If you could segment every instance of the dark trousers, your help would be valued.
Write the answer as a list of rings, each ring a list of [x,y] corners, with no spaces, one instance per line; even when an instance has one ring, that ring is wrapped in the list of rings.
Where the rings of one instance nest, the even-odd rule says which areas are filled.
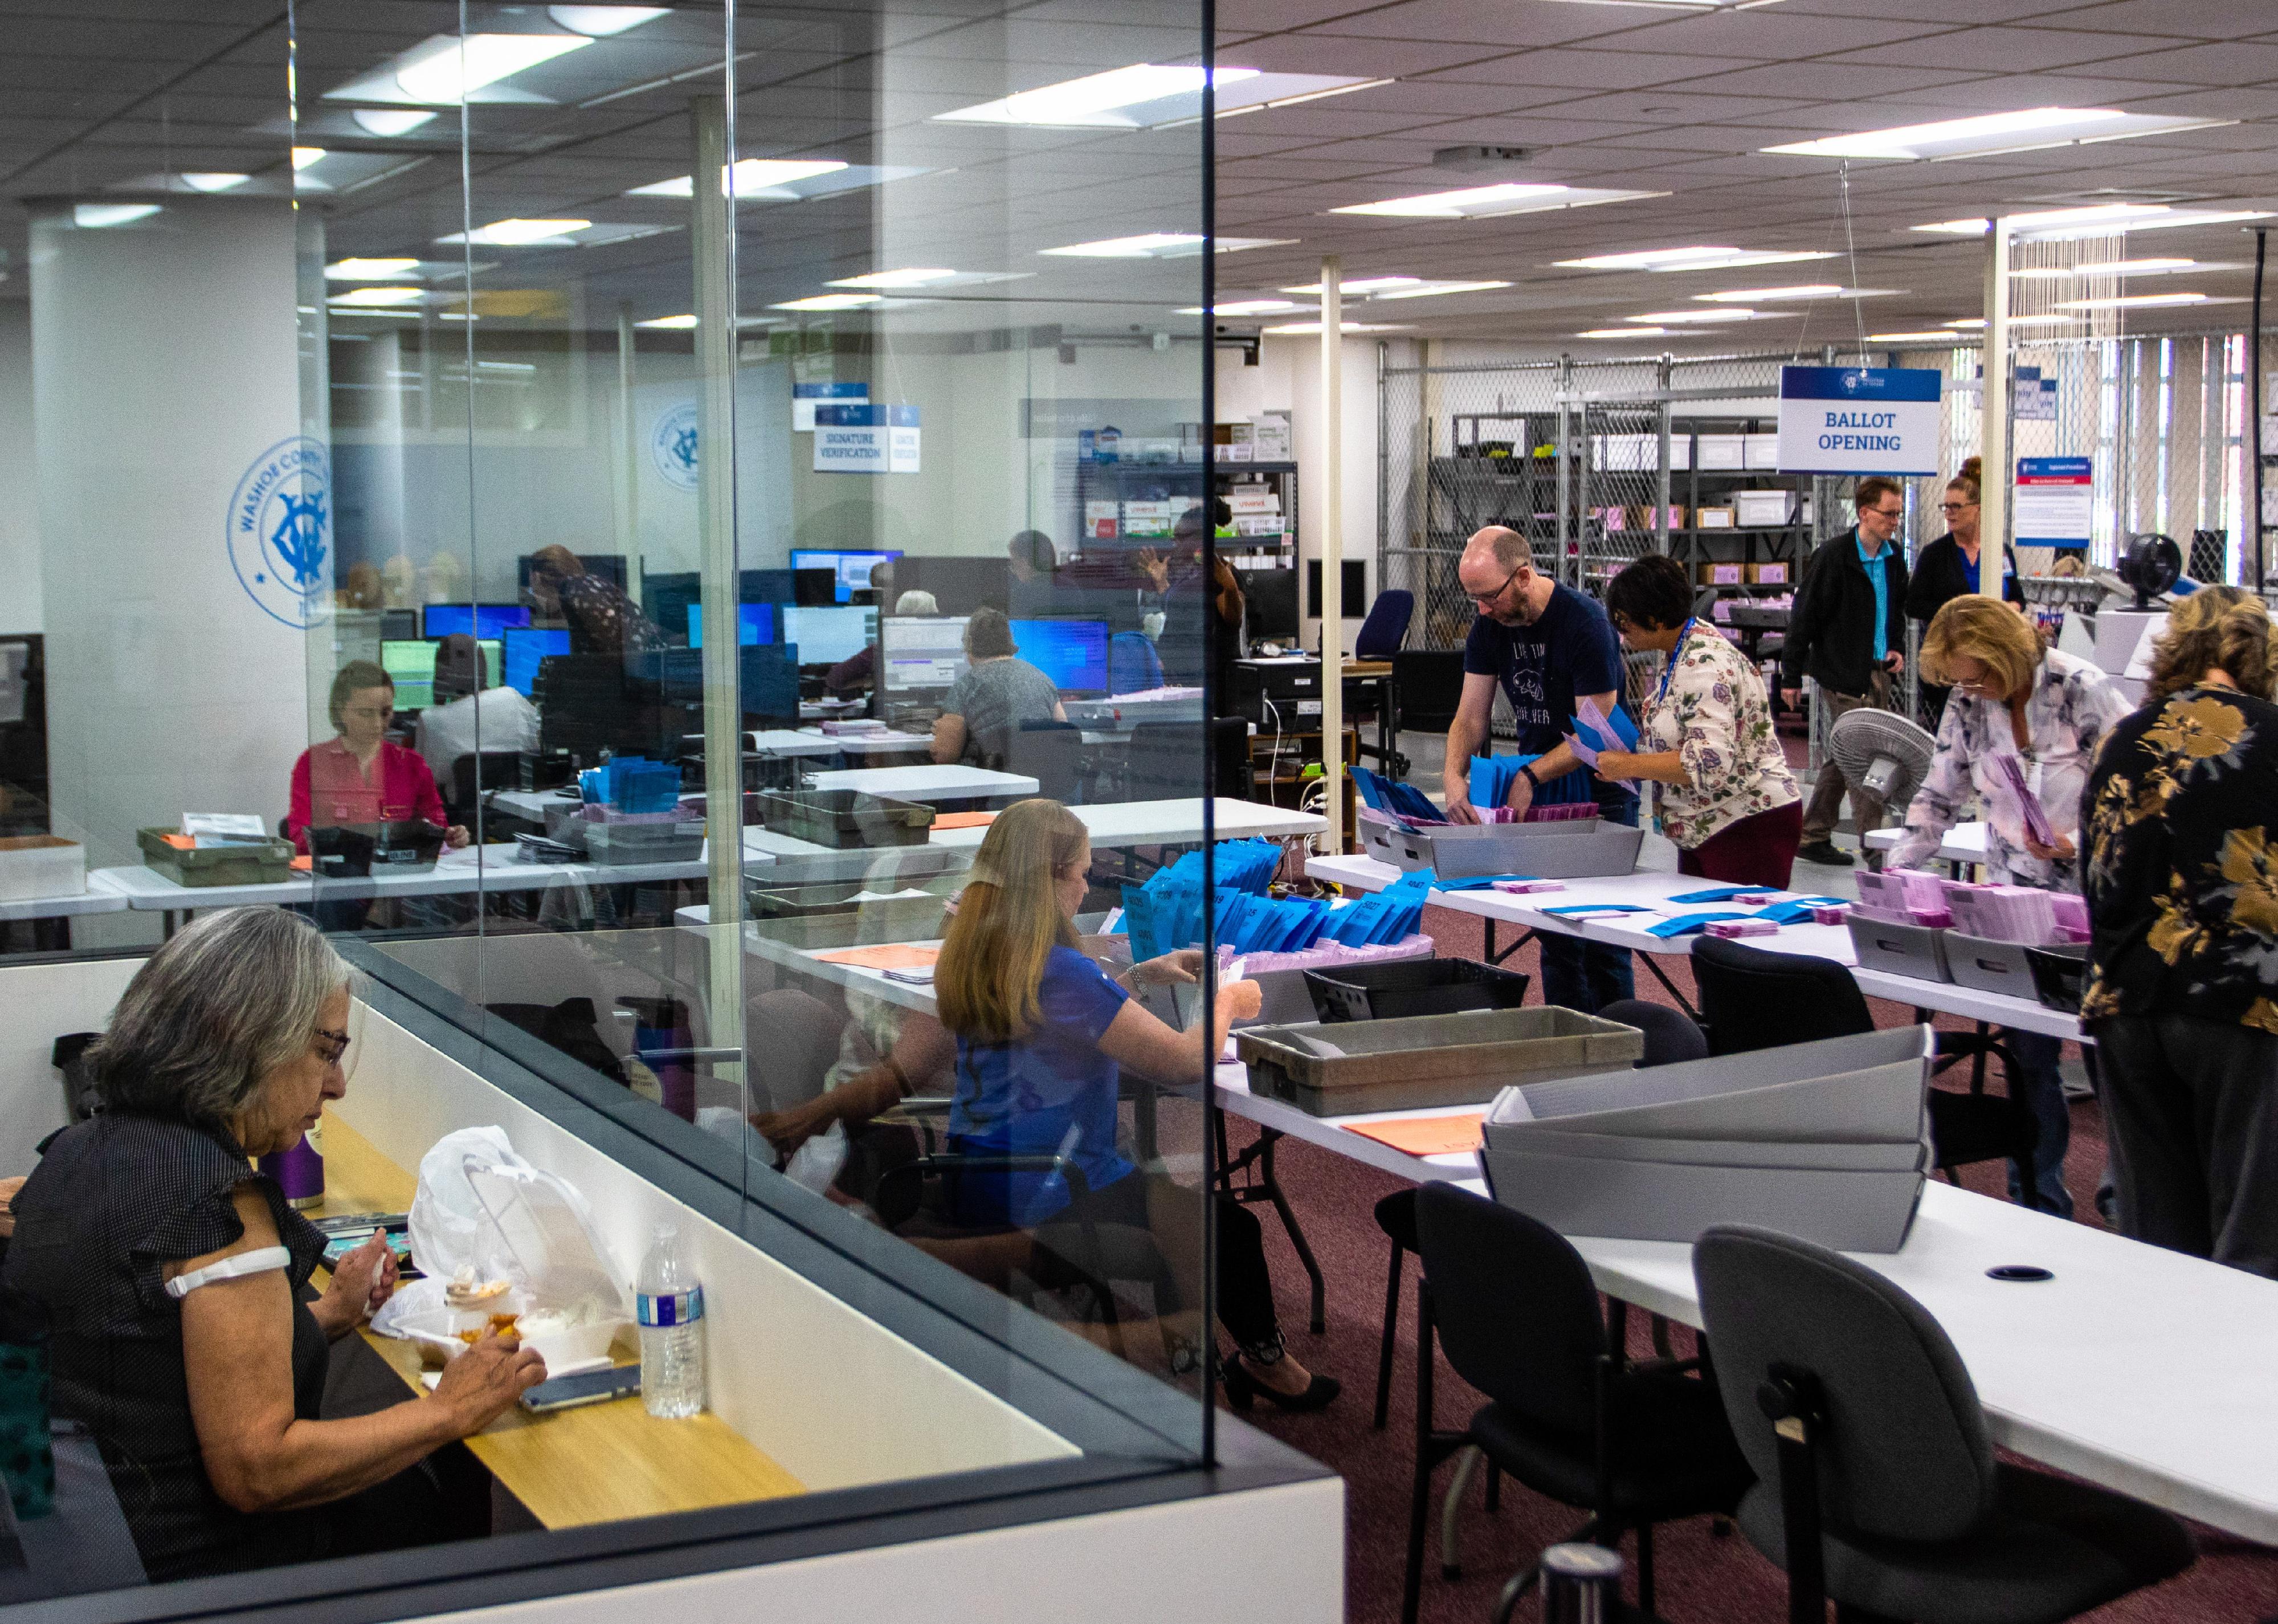
[[[2111,1136],[2121,1230],[2133,1238],[2278,1278],[2278,1035],[2232,1023],[2180,1015],[2111,1016],[2098,1023],[2099,1078]]]
[[[1540,955],[1541,992],[1545,1002],[1593,1013],[1609,1003],[1634,997],[1634,969],[1630,950],[1586,942],[1577,938],[1545,933],[1537,937]],[[1637,801],[1628,800],[1618,806],[1601,806],[1601,818],[1635,826],[1640,817]]]
[[[1258,1219],[1246,1207],[1222,1195],[1216,1197],[1217,1314],[1221,1324],[1241,1349],[1263,1349],[1276,1342],[1278,1321]],[[1087,1222],[1149,1230],[1148,1189],[1150,1176],[1135,1172],[1069,1206],[1048,1221],[1054,1225]],[[1176,1288],[1167,1276],[1158,1286],[1159,1308],[1167,1313],[1178,1306]],[[1196,1199],[1197,1192],[1181,1188],[1181,1199]]]
[[[2053,1036],[2008,1028],[2002,1038],[2018,1061],[2022,1075],[2011,1074],[2010,1089],[2022,1094],[2034,1118],[2037,1132],[2032,1177],[2038,1207],[2066,1218],[2073,1216],[2073,1199],[2064,1182],[2064,1165],[2070,1133],[2069,1107],[2062,1092],[2060,1071],[2062,1040]],[[2009,1178],[2010,1199],[2021,1200],[2022,1171],[2012,1161]]]
[[[1692,849],[1678,852],[1678,873],[1727,884],[1758,885],[1772,890],[1788,889],[1793,860],[1801,838],[1802,808],[1800,800],[1738,820]]]

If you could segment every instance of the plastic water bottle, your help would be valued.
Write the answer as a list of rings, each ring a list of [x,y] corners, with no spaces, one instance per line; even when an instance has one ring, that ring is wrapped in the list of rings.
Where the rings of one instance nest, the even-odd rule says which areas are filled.
[[[703,1291],[684,1252],[676,1225],[665,1222],[656,1225],[651,1246],[643,1261],[636,1284],[637,1309],[641,1350],[642,1393],[648,1413],[663,1419],[686,1418],[704,1409]]]

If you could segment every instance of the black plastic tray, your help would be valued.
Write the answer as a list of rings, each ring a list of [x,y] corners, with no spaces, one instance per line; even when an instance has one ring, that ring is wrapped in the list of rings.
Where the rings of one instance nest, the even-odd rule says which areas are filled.
[[[2026,946],[2025,958],[2031,969],[2036,992],[2043,1006],[2051,1009],[2077,1015],[2080,1009],[2086,969],[2087,944],[2071,943]]]
[[[774,831],[817,845],[839,849],[918,845],[927,842],[935,815],[930,806],[850,790],[807,790],[784,793],[761,793],[758,801],[764,826]]]
[[[1304,971],[1304,981],[1319,1020],[1328,1023],[1449,1014],[1464,1010],[1514,1007],[1523,1004],[1529,977],[1471,960],[1429,958]]]

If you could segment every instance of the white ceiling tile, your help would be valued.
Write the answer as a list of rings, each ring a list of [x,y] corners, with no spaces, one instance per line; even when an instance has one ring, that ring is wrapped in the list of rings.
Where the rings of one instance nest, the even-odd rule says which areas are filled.
[[[1779,5],[1743,11],[1722,10],[1712,15],[1680,17],[1639,28],[1626,41],[1640,50],[1731,56],[1787,61],[1838,51],[1856,50],[1938,31],[1933,26],[1910,22],[1798,13]]]
[[[1628,88],[1696,80],[1712,80],[1715,75],[1762,65],[1760,59],[1689,56],[1641,51],[1570,49],[1524,52],[1467,65],[1431,76],[1427,82],[1454,80],[1529,87],[1572,88],[1581,90]]]
[[[1766,119],[1792,115],[1808,119],[1811,115],[1800,111],[1813,104],[1799,99],[1761,96],[1698,93],[1674,87],[1660,88],[1589,96],[1556,103],[1556,116],[1609,119],[1665,128],[1703,122]]]
[[[1976,76],[1942,72],[1809,60],[1751,69],[1723,77],[1718,83],[1719,91],[1836,101],[1886,94],[1904,88]]]
[[[2152,81],[2077,75],[2001,75],[1931,85],[1916,85],[1889,92],[1875,99],[1879,104],[1989,111],[2050,105],[2136,108],[2141,98],[2179,95],[2176,86]]]
[[[1479,42],[1506,49],[1538,49],[1596,36],[1619,34],[1651,14],[1630,8],[1578,5],[1550,0],[1406,0],[1405,4],[1375,6],[1319,26],[1321,31],[1362,37]]]
[[[1994,64],[2006,70],[2029,72],[2095,63],[2122,69],[2129,58],[2143,50],[2179,46],[2191,42],[2168,37],[2150,38],[2138,42],[2116,34],[2087,34],[2048,29],[1990,27],[1965,29],[1878,46],[1864,51],[1839,54],[1825,59],[1938,68],[1963,68],[1982,72]]]
[[[2278,81],[2278,44],[2233,42],[2134,55],[2126,60],[2125,70],[2131,77],[2207,85],[2240,86]]]
[[[2069,31],[2105,31],[2123,34],[2181,34],[2209,39],[2231,39],[2267,30],[2270,9],[2251,0],[2112,0],[2107,4],[2053,11],[2034,19],[2037,27]]]
[[[1241,47],[1245,65],[1275,72],[1332,73],[1365,73],[1372,76],[1408,76],[1457,65],[1487,55],[1493,48],[1470,42],[1450,43],[1421,41],[1377,40],[1360,47],[1351,37],[1309,32],[1278,34],[1253,41]]]

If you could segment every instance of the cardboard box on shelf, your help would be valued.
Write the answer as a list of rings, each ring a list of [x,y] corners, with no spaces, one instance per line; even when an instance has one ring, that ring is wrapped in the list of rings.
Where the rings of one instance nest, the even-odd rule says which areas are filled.
[[[1773,470],[1777,469],[1779,437],[1777,433],[1748,434],[1743,437],[1742,467],[1751,470]]]
[[[1704,506],[1696,510],[1695,527],[1700,529],[1732,528],[1735,525],[1735,509],[1729,506]]]
[[[1703,471],[1736,471],[1744,468],[1743,436],[1733,434],[1704,434],[1698,436],[1697,453],[1697,467]]]
[[[1737,586],[1745,584],[1745,572],[1747,566],[1738,563],[1707,562],[1699,566],[1701,584],[1710,586]]]
[[[1670,443],[1670,466],[1672,471],[1689,471],[1692,466],[1693,438],[1689,433],[1672,433]]]
[[[1747,584],[1754,585],[1787,585],[1792,581],[1791,566],[1786,561],[1751,563],[1745,566]]]
[[[1651,504],[1632,504],[1626,509],[1624,528],[1634,530],[1650,530],[1655,528],[1655,509]],[[1669,508],[1667,522],[1670,529],[1682,529],[1686,522],[1686,509],[1680,506],[1673,505]]]
[[[1257,460],[1266,462],[1287,462],[1293,458],[1293,443],[1290,412],[1285,410],[1261,412],[1253,422],[1255,454]]]
[[[1237,516],[1249,515],[1278,514],[1280,509],[1280,496],[1272,486],[1260,483],[1236,483],[1221,494],[1232,512]]]
[[[1745,527],[1765,527],[1784,526],[1788,523],[1794,502],[1794,492],[1780,489],[1757,489],[1734,492],[1732,499],[1739,525]]]
[[[1088,501],[1085,504],[1085,536],[1092,540],[1113,540],[1119,536],[1120,503],[1114,500],[1103,501]]]

